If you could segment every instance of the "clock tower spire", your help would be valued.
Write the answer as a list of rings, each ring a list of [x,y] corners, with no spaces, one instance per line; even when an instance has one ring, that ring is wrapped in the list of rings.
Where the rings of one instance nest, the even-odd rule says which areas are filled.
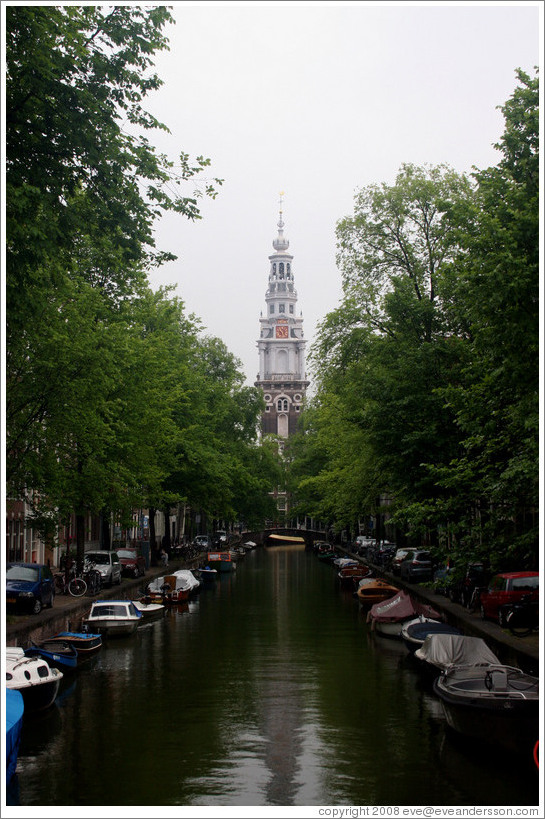
[[[303,319],[301,314],[297,315],[297,292],[295,288],[293,269],[293,257],[289,252],[289,240],[284,236],[283,205],[284,192],[280,192],[278,235],[272,242],[275,253],[269,256],[269,267],[268,286],[265,294],[266,310],[260,319],[260,337],[257,343],[259,356],[259,371],[255,385],[263,390],[266,407],[262,420],[262,434],[275,434],[287,439],[295,430],[308,383],[306,378],[305,365],[305,352],[306,342],[303,336]]]

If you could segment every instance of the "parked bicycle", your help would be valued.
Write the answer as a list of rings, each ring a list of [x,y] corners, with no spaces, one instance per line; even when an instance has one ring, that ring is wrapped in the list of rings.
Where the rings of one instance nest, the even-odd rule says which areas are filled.
[[[487,586],[479,586],[475,585],[472,590],[467,605],[468,610],[472,613],[474,613],[481,610],[481,593],[487,590]]]
[[[99,570],[97,569],[95,564],[87,560],[82,574],[82,578],[87,585],[87,593],[90,595],[96,595],[102,590],[102,576]]]
[[[500,613],[500,624],[505,625],[514,636],[521,637],[527,636],[533,631],[539,627],[539,600],[532,599],[531,595],[524,595],[518,602],[508,605]]]
[[[77,577],[73,569],[68,575],[64,572],[59,572],[54,575],[55,589],[56,594],[69,594],[75,597],[81,597],[87,592],[87,584],[83,577]]]

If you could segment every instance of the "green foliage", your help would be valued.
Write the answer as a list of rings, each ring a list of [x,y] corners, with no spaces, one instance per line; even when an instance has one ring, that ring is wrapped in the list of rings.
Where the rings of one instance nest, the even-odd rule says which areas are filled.
[[[256,444],[256,430],[262,399],[255,390],[244,387],[239,363],[218,339],[202,338],[199,320],[185,314],[183,302],[165,288],[153,293],[146,278],[151,267],[174,257],[155,248],[153,226],[163,212],[172,211],[192,220],[200,218],[198,198],[215,195],[221,180],[197,181],[210,160],[182,153],[176,162],[157,152],[148,139],[149,131],[167,128],[143,109],[144,97],[162,84],[152,70],[153,54],[169,46],[162,29],[173,20],[167,7],[130,6],[13,6],[6,9],[6,317],[6,403],[7,483],[10,496],[25,497],[33,505],[36,524],[51,537],[53,523],[90,513],[112,512],[126,521],[135,505],[165,507],[183,499],[232,521],[239,516],[244,488],[257,510],[275,481],[269,452]]]
[[[338,263],[342,274],[344,295],[341,306],[323,319],[310,359],[318,381],[318,396],[302,416],[303,431],[291,448],[295,493],[311,512],[345,525],[379,511],[379,496],[389,497],[388,515],[400,534],[436,549],[489,559],[491,566],[532,566],[537,558],[538,458],[538,80],[518,71],[519,86],[502,109],[506,121],[505,132],[497,147],[503,155],[497,167],[475,172],[471,180],[445,167],[403,165],[393,186],[370,186],[355,194],[354,213],[338,222]]]

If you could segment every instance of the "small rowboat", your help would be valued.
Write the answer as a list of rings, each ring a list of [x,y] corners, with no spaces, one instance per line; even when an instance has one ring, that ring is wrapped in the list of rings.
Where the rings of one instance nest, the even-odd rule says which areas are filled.
[[[38,644],[32,643],[30,647],[25,650],[25,656],[31,657],[36,656],[41,657],[47,661],[50,667],[54,667],[63,670],[73,670],[77,667],[78,661],[78,652],[68,641],[64,641],[52,639],[43,641]]]
[[[48,638],[48,642],[58,641],[64,643],[68,643],[76,649],[78,657],[78,664],[96,655],[102,649],[102,635],[97,633],[63,631],[58,633],[52,637]]]
[[[397,594],[400,590],[396,587],[379,578],[364,578],[360,583],[356,595],[361,604],[366,608],[370,608],[374,604],[388,599]]]
[[[141,612],[142,616],[142,622],[145,623],[159,618],[165,614],[166,608],[164,604],[149,602],[149,603],[144,600],[133,600],[132,602],[137,610]]]

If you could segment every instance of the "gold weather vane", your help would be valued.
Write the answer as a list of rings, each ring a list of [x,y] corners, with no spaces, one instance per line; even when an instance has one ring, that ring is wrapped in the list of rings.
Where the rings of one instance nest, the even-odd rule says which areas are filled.
[[[280,195],[279,206],[280,204],[280,213],[282,213],[283,195],[284,197],[285,193],[284,191],[281,191],[279,195]]]

